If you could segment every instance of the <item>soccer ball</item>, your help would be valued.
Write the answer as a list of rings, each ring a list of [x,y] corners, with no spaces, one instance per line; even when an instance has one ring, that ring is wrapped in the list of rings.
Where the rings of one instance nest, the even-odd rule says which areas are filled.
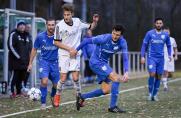
[[[28,96],[30,100],[36,101],[40,99],[41,97],[41,91],[37,88],[33,88],[35,87],[31,88],[28,92]]]

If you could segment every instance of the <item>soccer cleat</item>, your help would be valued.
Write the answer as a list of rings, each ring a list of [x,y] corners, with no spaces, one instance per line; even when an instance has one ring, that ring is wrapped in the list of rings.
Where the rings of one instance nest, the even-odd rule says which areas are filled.
[[[168,87],[164,87],[164,91],[168,91]]]
[[[158,97],[157,96],[153,96],[152,99],[152,101],[159,101]]]
[[[84,102],[85,100],[81,97],[81,93],[78,93],[77,97],[76,95],[76,107],[79,112],[81,106],[82,108],[84,106]]]
[[[152,96],[150,94],[147,99],[148,101],[152,101]]]
[[[54,108],[55,107],[59,107],[61,97],[60,99],[60,95],[55,94],[57,95],[54,96],[53,103]]]
[[[16,98],[16,94],[14,93],[13,92],[10,96],[11,100],[12,99]]]
[[[43,110],[46,110],[46,104],[41,104],[41,108],[39,109]]]
[[[126,113],[126,111],[122,109],[117,107],[116,105],[115,107],[109,108],[108,109],[109,112],[116,113]]]

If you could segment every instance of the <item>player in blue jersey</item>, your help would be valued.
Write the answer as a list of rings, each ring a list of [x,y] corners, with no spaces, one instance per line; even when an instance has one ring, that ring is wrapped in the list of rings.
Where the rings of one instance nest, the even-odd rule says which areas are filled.
[[[44,109],[46,108],[46,104],[47,88],[48,80],[49,78],[52,82],[53,86],[52,85],[51,98],[53,104],[53,98],[56,93],[56,87],[60,77],[59,73],[58,60],[58,47],[57,47],[53,44],[54,36],[55,24],[55,20],[51,18],[49,19],[48,19],[46,23],[47,27],[47,31],[43,32],[39,34],[38,35],[34,43],[34,47],[31,52],[30,60],[29,62],[28,71],[31,71],[32,67],[32,64],[33,60],[37,53],[37,50],[40,49],[41,51],[39,59],[39,75],[41,80],[41,84],[40,89],[42,94],[41,99],[41,108]]]
[[[128,79],[128,60],[127,43],[123,36],[122,37],[124,30],[123,26],[119,25],[115,25],[112,30],[112,34],[105,34],[94,37],[90,39],[85,39],[77,48],[75,52],[75,54],[81,49],[88,44],[95,44],[96,48],[93,53],[89,61],[90,67],[97,75],[99,84],[101,84],[101,89],[96,89],[90,92],[82,94],[79,94],[79,96],[76,101],[77,108],[79,111],[81,106],[82,107],[85,99],[90,98],[96,97],[107,94],[111,92],[110,106],[109,106],[108,110],[109,112],[120,113],[124,113],[125,111],[117,106],[118,95],[119,93],[119,88],[120,82],[126,82]],[[118,74],[115,72],[113,70],[108,64],[109,59],[114,53],[121,51],[122,51],[124,60],[124,74],[122,77]]]
[[[141,63],[144,64],[145,62],[145,51],[147,51],[147,55],[148,59],[147,61],[149,74],[148,83],[148,87],[149,93],[148,100],[157,101],[158,101],[158,99],[157,95],[160,85],[160,80],[163,73],[164,65],[164,44],[166,44],[167,45],[169,58],[171,61],[171,46],[169,34],[165,32],[162,30],[163,24],[163,19],[161,18],[156,18],[154,22],[155,28],[147,32],[144,38],[141,50]]]

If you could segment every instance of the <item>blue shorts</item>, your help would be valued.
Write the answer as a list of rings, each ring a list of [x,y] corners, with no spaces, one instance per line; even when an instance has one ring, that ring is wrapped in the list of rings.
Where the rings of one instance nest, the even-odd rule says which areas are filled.
[[[44,78],[48,78],[47,77],[51,80],[53,84],[57,84],[58,80],[59,82],[60,76],[58,64],[58,60],[54,61],[48,61],[41,59],[39,61],[39,75],[40,79]]]
[[[90,62],[89,64],[91,69],[97,76],[97,80],[100,85],[102,82],[110,83],[108,82],[112,81],[108,78],[109,74],[113,71],[112,69],[107,63],[103,62],[98,63],[94,64],[93,64]]]
[[[148,66],[147,67],[149,72],[152,73],[153,72],[159,74],[163,74],[164,68],[164,57],[162,58],[163,57],[160,58],[148,57],[147,64],[148,62]]]

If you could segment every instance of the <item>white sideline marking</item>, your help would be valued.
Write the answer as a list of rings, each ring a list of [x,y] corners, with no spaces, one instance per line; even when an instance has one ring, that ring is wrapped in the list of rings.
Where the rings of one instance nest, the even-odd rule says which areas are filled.
[[[0,118],[3,118],[17,115],[26,113],[31,112],[42,110],[39,108],[36,109],[28,110],[23,111],[10,114],[0,116]],[[138,87],[137,87],[125,90],[119,91],[119,93],[123,93],[136,90],[141,89],[147,87],[147,85],[142,86]],[[60,106],[66,105],[69,104],[75,103],[75,101],[71,101],[67,102],[60,104]],[[181,78],[176,78],[178,79],[170,80],[169,83],[170,83],[174,82],[179,81],[181,80]],[[97,98],[101,98],[107,96],[111,95],[110,94],[106,94],[108,95],[105,95],[93,98],[87,99],[88,100]],[[53,106],[51,105],[49,106],[45,107],[47,108],[51,108]]]

